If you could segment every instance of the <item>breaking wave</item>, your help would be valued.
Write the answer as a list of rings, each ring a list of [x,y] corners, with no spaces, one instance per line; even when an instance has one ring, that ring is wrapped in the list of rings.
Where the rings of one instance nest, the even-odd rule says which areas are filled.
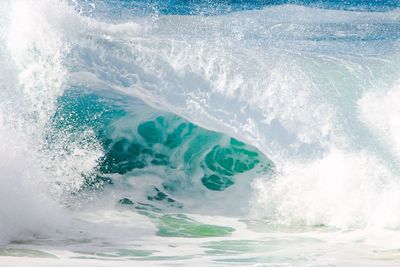
[[[373,226],[398,228],[400,224],[399,190],[399,166],[400,144],[397,140],[399,108],[395,100],[399,90],[399,10],[378,11],[336,10],[296,5],[256,6],[252,11],[245,7],[205,13],[198,9],[185,15],[177,15],[173,12],[151,12],[138,8],[99,2],[97,7],[89,1],[3,1],[0,5],[0,170],[0,240],[7,241],[24,232],[37,232],[44,220],[54,230],[64,227],[69,208],[82,205],[83,199],[97,199],[112,192],[116,204],[128,205],[136,203],[138,209],[148,206],[165,211],[172,209],[197,210],[207,213],[238,213],[263,218],[277,223],[355,227]],[[119,17],[122,8],[129,11],[129,16]],[[55,219],[50,222],[44,219],[50,215]]]

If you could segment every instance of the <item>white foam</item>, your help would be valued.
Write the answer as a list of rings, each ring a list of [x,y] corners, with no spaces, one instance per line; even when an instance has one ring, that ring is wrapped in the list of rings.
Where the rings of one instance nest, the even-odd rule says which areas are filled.
[[[376,135],[376,138],[378,138],[384,142],[387,149],[391,151],[398,159],[400,156],[400,142],[399,138],[400,134],[400,123],[399,119],[400,115],[400,106],[398,102],[400,98],[400,88],[397,81],[395,86],[385,91],[381,90],[377,92],[373,91],[366,93],[358,102],[359,109],[361,118]]]
[[[4,119],[1,115],[0,120],[0,202],[0,243],[5,243],[11,240],[20,239],[30,239],[34,235],[47,236],[55,233],[57,229],[61,229],[66,227],[68,222],[68,217],[61,208],[56,205],[53,200],[47,194],[46,182],[51,179],[46,171],[41,168],[41,163],[35,148],[25,136],[9,129],[4,124]]]
[[[381,227],[398,228],[400,221],[400,210],[398,206],[400,185],[397,178],[388,171],[381,162],[365,151],[351,152],[333,149],[322,159],[304,164],[286,164],[281,172],[272,180],[257,179],[254,184],[258,195],[257,200],[260,205],[254,212],[281,223],[292,225],[327,225],[341,228],[364,227]]]

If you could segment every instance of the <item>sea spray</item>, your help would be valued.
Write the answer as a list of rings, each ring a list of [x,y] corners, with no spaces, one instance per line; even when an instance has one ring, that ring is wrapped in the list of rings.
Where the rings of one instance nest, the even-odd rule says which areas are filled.
[[[65,86],[66,70],[62,60],[68,51],[68,45],[65,41],[62,23],[65,18],[60,14],[68,15],[68,7],[58,1],[42,1],[38,3],[31,1],[4,1],[1,16],[4,23],[1,27],[1,40],[0,51],[2,60],[0,69],[2,94],[0,105],[1,115],[1,171],[1,188],[2,204],[0,210],[1,243],[14,239],[26,239],[38,234],[44,235],[66,226],[69,218],[57,203],[62,202],[61,196],[72,187],[80,188],[85,164],[76,164],[79,158],[84,158],[89,165],[89,150],[83,150],[79,142],[66,141],[66,137],[58,139],[58,147],[46,146],[45,134],[51,127],[50,120],[55,110],[58,98],[63,92]],[[90,172],[96,164],[97,155],[89,166]],[[97,153],[95,149],[90,149],[91,153]]]

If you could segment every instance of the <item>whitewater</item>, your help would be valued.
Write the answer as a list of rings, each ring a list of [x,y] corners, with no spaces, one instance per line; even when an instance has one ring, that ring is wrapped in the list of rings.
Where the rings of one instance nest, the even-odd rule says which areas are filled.
[[[400,129],[400,3],[396,1],[325,1],[247,1],[219,2],[206,1],[40,0],[2,0],[0,4],[0,266],[380,266],[398,266],[400,262]]]

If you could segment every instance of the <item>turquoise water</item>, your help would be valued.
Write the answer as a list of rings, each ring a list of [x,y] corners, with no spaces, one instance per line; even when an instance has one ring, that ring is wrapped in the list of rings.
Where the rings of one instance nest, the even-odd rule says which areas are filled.
[[[94,173],[85,178],[87,185],[95,187],[113,184],[113,174],[127,175],[139,171],[167,176],[162,186],[166,191],[173,192],[177,190],[184,190],[186,186],[192,186],[201,182],[205,189],[215,191],[222,191],[235,184],[236,175],[243,174],[247,176],[266,175],[273,171],[273,163],[257,149],[229,136],[202,128],[178,116],[153,109],[136,100],[133,104],[146,112],[128,112],[118,105],[90,92],[82,94],[82,90],[74,89],[66,92],[58,101],[58,108],[51,123],[56,131],[61,131],[65,135],[70,135],[74,138],[81,138],[79,132],[93,131],[104,152],[104,156],[99,159],[99,164]],[[155,197],[149,195],[148,200],[165,200],[173,202],[165,193],[159,191]],[[50,134],[46,137],[49,142],[57,142],[57,138]]]

